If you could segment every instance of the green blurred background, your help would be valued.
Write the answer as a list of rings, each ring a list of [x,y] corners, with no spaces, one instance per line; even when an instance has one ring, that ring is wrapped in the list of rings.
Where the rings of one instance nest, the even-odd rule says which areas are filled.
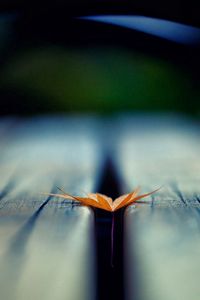
[[[37,13],[9,14],[2,13],[0,20],[0,53],[1,57],[0,80],[0,96],[1,114],[36,114],[52,112],[58,113],[73,112],[88,112],[106,114],[122,111],[179,111],[199,116],[200,110],[200,98],[199,71],[200,61],[198,48],[167,41],[128,29],[106,24],[95,23],[65,15],[61,12],[44,12]]]

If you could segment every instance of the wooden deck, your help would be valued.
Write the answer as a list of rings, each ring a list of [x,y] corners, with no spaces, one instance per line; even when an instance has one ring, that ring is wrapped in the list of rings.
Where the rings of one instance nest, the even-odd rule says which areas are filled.
[[[98,150],[98,137],[94,136],[96,121],[86,119],[44,118],[35,118],[28,120],[14,120],[10,122],[2,122],[0,160],[1,167],[0,182],[1,187],[0,214],[0,286],[1,300],[54,299],[72,299],[76,300],[83,299],[94,299],[95,289],[91,288],[95,285],[94,260],[94,212],[89,208],[71,204],[73,202],[41,195],[42,192],[56,192],[56,186],[62,187],[73,194],[94,190],[101,161]]]
[[[127,299],[170,300],[198,300],[200,293],[199,281],[200,269],[200,262],[199,258],[200,248],[200,144],[198,125],[177,117],[170,116],[161,118],[133,118],[121,120],[120,125],[119,150],[117,154],[117,159],[125,185],[124,189],[129,190],[136,185],[141,185],[144,191],[150,191],[162,186],[161,190],[143,203],[127,208],[125,215],[125,232],[126,282]]]
[[[54,300],[86,300],[101,299],[97,292],[97,267],[95,262],[99,245],[96,241],[95,230],[95,217],[93,209],[76,204],[66,200],[41,195],[42,192],[56,192],[57,186],[75,195],[97,190],[108,157],[112,159],[122,192],[128,192],[138,185],[142,186],[142,192],[150,191],[162,186],[161,190],[143,203],[131,206],[124,212],[124,274],[116,274],[124,282],[125,300],[199,300],[200,290],[198,280],[200,273],[200,151],[199,124],[180,116],[167,115],[159,116],[138,115],[115,117],[111,120],[91,117],[36,117],[24,119],[8,118],[0,119],[0,270],[0,300]],[[112,279],[101,270],[101,274],[107,282]],[[107,186],[111,181],[107,177]],[[101,251],[105,248],[101,246]]]

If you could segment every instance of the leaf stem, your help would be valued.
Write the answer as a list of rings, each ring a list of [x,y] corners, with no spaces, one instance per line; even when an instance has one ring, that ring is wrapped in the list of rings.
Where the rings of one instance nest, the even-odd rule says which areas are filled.
[[[114,265],[114,229],[115,223],[114,212],[112,212],[112,217],[111,232],[111,266],[113,269]]]

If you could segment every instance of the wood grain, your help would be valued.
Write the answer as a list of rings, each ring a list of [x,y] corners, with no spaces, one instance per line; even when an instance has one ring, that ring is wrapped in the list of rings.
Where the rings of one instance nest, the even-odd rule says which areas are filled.
[[[125,221],[126,277],[125,281],[126,299],[147,300],[198,300],[200,293],[199,281],[200,271],[199,253],[200,249],[200,204],[199,200],[200,190],[200,152],[199,125],[182,117],[164,115],[163,117],[141,116],[121,119],[118,125],[118,150],[116,154],[116,160],[126,192],[131,191],[135,186],[140,185],[143,192],[147,192],[163,185],[161,190],[145,201],[127,208],[125,215]]]
[[[70,193],[75,194],[92,191],[96,187],[97,175],[101,167],[101,153],[99,149],[98,130],[98,122],[91,118],[37,117],[37,118],[18,120],[13,128],[1,139],[0,160],[0,245],[0,282],[1,300],[55,299],[60,300],[68,299],[79,300],[94,299],[95,293],[94,240],[94,214],[90,208],[74,204],[70,201],[41,195],[42,192],[56,192],[56,186],[61,187]]]
[[[36,117],[25,119],[0,119],[0,245],[0,288],[2,300],[53,299],[64,300],[95,299],[95,284],[94,215],[91,209],[62,199],[43,196],[40,192],[56,192],[56,185],[70,193],[79,195],[96,190],[102,171],[104,156],[109,155],[117,168],[121,185],[125,193],[140,185],[143,192],[148,192],[158,187],[163,186],[159,192],[143,201],[126,209],[125,216],[125,281],[126,299],[147,300],[199,300],[200,289],[198,283],[200,266],[198,260],[200,248],[200,184],[200,144],[198,124],[181,116],[143,115],[130,116],[126,115],[107,120],[88,117]]]

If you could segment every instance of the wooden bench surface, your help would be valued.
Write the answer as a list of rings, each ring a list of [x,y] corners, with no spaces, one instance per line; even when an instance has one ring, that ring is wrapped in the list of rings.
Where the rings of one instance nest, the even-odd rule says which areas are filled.
[[[66,299],[83,300],[94,299],[95,290],[91,286],[95,286],[94,259],[94,214],[91,208],[75,205],[70,201],[41,195],[42,192],[57,192],[56,186],[61,187],[71,194],[78,194],[94,190],[101,163],[101,158],[98,151],[98,139],[95,120],[84,118],[78,118],[68,119],[56,118],[36,118],[24,120],[3,121],[0,129],[1,137],[0,162],[0,244],[0,286],[1,300],[54,299]]]
[[[133,205],[126,209],[124,217],[125,225],[124,243],[125,255],[125,275],[124,286],[126,293],[125,300],[150,300],[199,300],[200,291],[198,280],[200,273],[199,253],[200,247],[200,152],[199,125],[183,117],[170,115],[157,116],[134,115],[136,116],[122,116],[106,119],[87,117],[36,117],[24,119],[8,118],[0,120],[0,136],[1,140],[0,155],[0,266],[0,286],[1,300],[54,299],[86,300],[95,299],[96,285],[94,221],[93,209],[74,204],[70,201],[41,195],[42,192],[56,192],[57,185],[72,194],[79,195],[85,192],[96,191],[106,155],[111,156],[119,176],[124,193],[140,185],[144,193],[162,186],[161,190],[143,203]]]
[[[126,282],[127,299],[170,300],[198,300],[200,293],[199,279],[200,271],[200,263],[199,258],[200,246],[200,144],[198,124],[176,117],[157,117],[151,118],[147,116],[142,118],[124,118],[119,125],[119,150],[117,154],[117,159],[124,183],[124,189],[131,190],[134,185],[141,185],[143,191],[150,191],[162,186],[159,192],[154,195],[143,203],[127,208],[125,215],[125,228]]]

